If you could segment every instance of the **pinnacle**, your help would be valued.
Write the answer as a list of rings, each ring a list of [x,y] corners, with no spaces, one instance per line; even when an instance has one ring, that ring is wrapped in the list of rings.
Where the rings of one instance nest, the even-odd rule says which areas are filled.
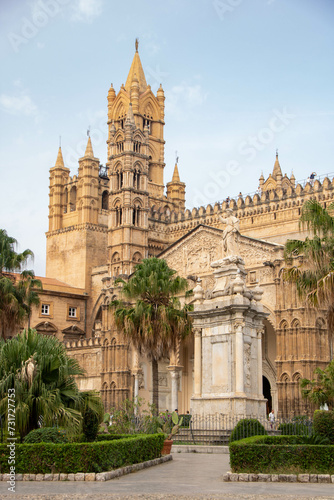
[[[178,168],[177,163],[175,163],[174,171],[172,179],[172,182],[180,182],[180,178]]]
[[[84,157],[89,157],[94,158],[94,154],[93,152],[91,140],[90,136],[89,135],[87,145]]]
[[[126,118],[125,123],[125,125],[129,125],[135,128],[135,121],[132,106],[131,102],[130,102]]]
[[[55,165],[57,167],[64,167],[64,163],[63,158],[61,147],[59,147],[58,153]]]
[[[282,177],[282,173],[280,165],[278,158],[278,152],[276,152],[276,159],[273,170],[272,176],[276,181],[278,175]]]

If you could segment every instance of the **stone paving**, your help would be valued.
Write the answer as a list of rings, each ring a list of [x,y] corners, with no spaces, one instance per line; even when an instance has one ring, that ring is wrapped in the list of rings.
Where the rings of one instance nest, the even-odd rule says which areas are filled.
[[[16,489],[15,493],[8,491],[6,482],[0,482],[0,500],[14,499],[19,498],[23,500],[105,500],[109,499],[158,500],[164,499],[169,500],[208,499],[291,500],[334,499],[334,484],[304,483],[256,482],[230,481],[224,483],[223,476],[230,470],[228,454],[175,453],[172,460],[153,467],[144,469],[109,481],[59,481],[55,482],[43,481],[21,481],[16,483]]]

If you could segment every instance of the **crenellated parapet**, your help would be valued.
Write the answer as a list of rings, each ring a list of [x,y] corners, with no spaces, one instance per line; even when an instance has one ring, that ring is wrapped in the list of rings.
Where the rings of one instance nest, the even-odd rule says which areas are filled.
[[[291,184],[286,188],[278,187],[274,189],[256,193],[244,197],[240,194],[237,199],[227,199],[222,202],[211,205],[196,207],[191,210],[187,209],[183,211],[151,210],[149,216],[149,231],[165,231],[168,244],[176,240],[198,225],[202,224],[214,227],[221,228],[222,224],[219,219],[218,215],[224,212],[227,208],[231,208],[240,220],[240,230],[242,234],[251,235],[256,231],[258,237],[266,238],[274,234],[287,234],[297,232],[299,228],[299,219],[303,203],[307,200],[312,198],[316,199],[325,207],[334,200],[334,181],[325,176],[322,182],[316,180],[312,186],[309,181],[303,187],[299,182],[294,188]],[[284,229],[283,225],[288,226]]]
[[[64,343],[66,348],[71,350],[76,349],[88,348],[93,347],[97,347],[101,346],[101,338],[88,338],[90,339],[86,339],[78,340],[68,341]]]

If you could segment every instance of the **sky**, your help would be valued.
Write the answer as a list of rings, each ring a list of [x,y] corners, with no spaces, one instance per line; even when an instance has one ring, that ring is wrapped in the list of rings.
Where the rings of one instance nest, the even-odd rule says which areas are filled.
[[[105,165],[107,150],[107,93],[112,82],[117,93],[125,81],[135,52],[135,39],[139,38],[139,53],[147,81],[155,93],[161,83],[165,92],[165,183],[171,180],[177,154],[181,181],[186,182],[186,204],[188,208],[217,202],[231,196],[256,192],[261,171],[266,179],[272,171],[277,148],[283,174],[293,172],[297,180],[305,180],[313,170],[319,175],[334,174],[333,156],[334,98],[333,92],[334,2],[330,0],[131,0],[124,2],[102,0],[2,0],[0,4],[0,46],[1,68],[0,93],[0,142],[1,152],[0,175],[0,227],[17,240],[19,252],[29,247],[36,257],[30,265],[40,277],[45,275],[45,255],[48,212],[49,169],[55,165],[60,140],[65,164],[74,176],[77,172],[78,160],[84,153],[89,128],[95,156]]]

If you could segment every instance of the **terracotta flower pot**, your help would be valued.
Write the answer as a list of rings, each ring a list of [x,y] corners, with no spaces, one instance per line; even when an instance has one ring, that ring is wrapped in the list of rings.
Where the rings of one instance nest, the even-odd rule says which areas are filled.
[[[167,455],[171,453],[172,443],[173,445],[173,440],[171,440],[165,439],[162,450],[161,454],[163,455]]]

